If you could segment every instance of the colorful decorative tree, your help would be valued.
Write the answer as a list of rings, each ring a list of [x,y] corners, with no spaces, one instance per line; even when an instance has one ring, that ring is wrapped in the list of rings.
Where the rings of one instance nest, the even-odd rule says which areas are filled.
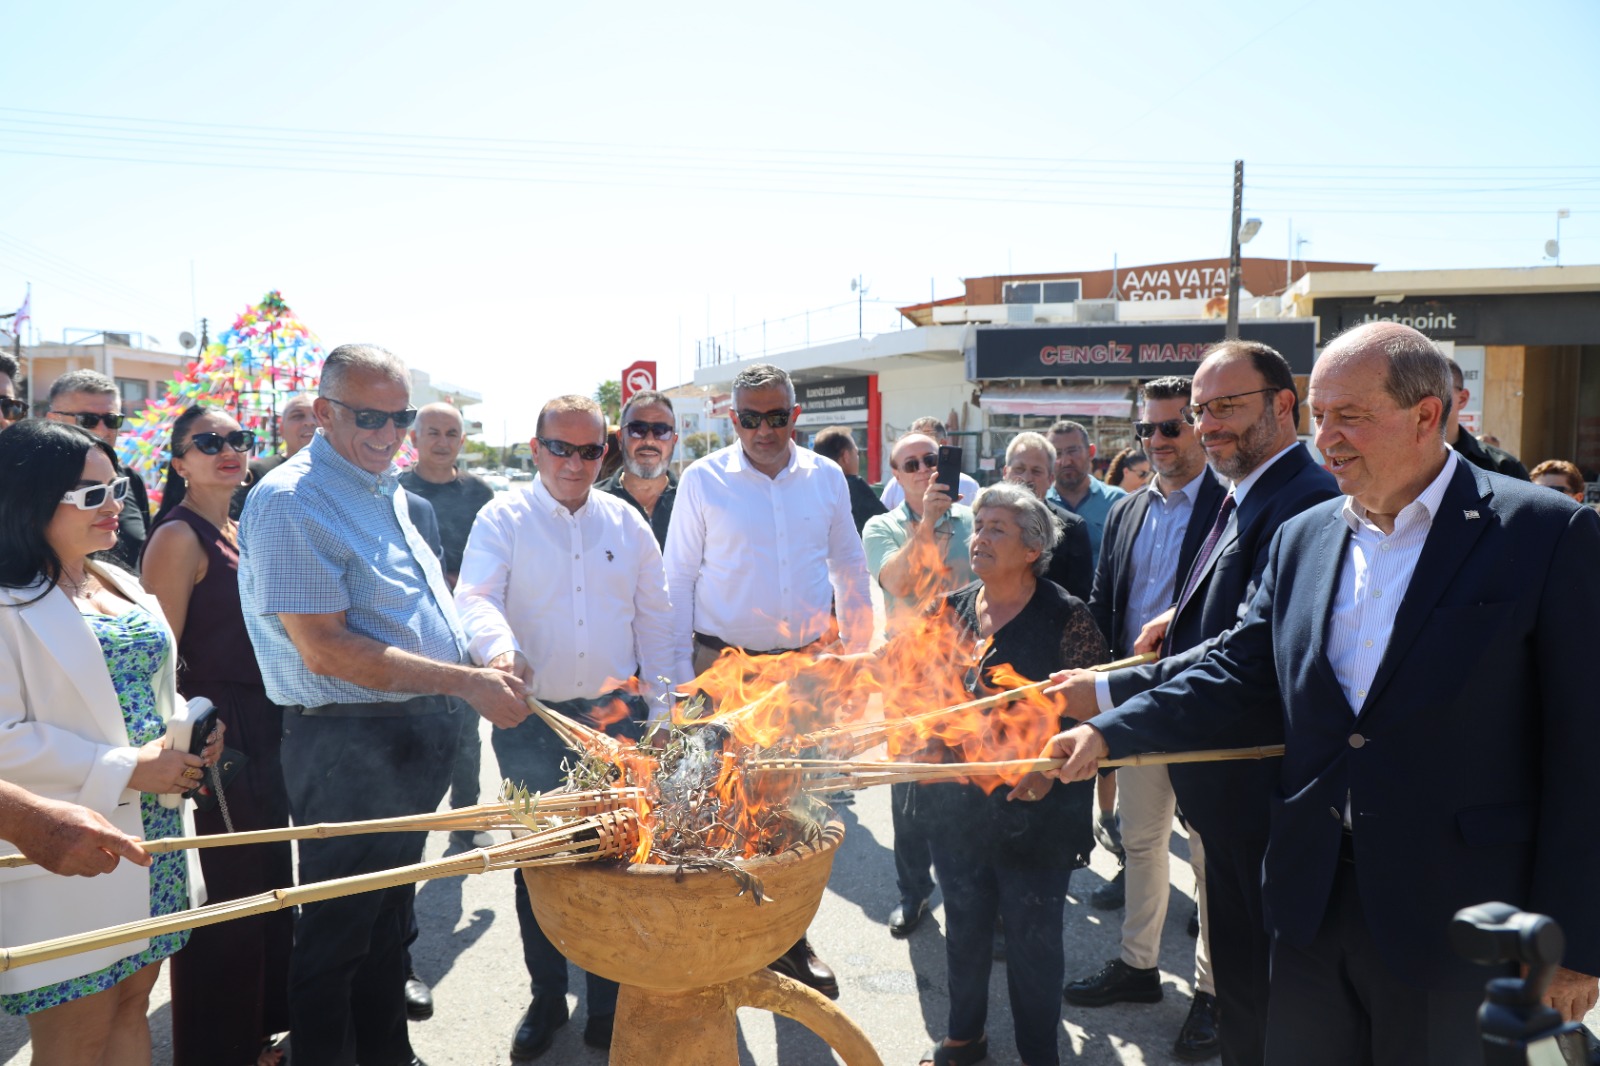
[[[273,442],[276,412],[289,397],[316,388],[325,354],[315,334],[294,316],[278,291],[272,291],[258,304],[241,313],[230,328],[174,376],[165,394],[128,419],[117,450],[123,463],[138,470],[150,487],[153,506],[158,500],[172,423],[188,407],[199,404],[224,408],[264,443]]]

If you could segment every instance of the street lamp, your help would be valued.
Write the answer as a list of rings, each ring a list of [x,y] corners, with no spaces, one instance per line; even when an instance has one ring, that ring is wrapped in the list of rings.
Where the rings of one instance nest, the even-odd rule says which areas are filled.
[[[1234,168],[1233,202],[1229,270],[1229,283],[1225,340],[1237,340],[1239,335],[1238,318],[1238,303],[1240,295],[1241,257],[1241,246],[1249,241],[1260,231],[1261,219],[1242,220],[1243,160],[1236,160]]]
[[[863,317],[863,311],[864,295],[867,290],[863,275],[859,275],[851,280],[851,290],[857,292],[858,298],[858,339],[864,336]]]

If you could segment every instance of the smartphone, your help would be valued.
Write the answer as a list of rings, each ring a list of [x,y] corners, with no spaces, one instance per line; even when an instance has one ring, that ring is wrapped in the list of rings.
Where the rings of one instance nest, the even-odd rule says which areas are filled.
[[[938,449],[937,471],[935,481],[944,486],[952,500],[958,500],[960,496],[960,478],[962,458],[962,450],[959,446],[941,445]]]

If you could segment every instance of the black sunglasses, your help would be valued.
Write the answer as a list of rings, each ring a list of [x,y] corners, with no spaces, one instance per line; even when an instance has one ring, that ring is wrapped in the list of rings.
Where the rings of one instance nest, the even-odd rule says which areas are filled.
[[[27,415],[29,408],[28,402],[23,400],[10,398],[0,398],[0,416],[12,421],[20,420]]]
[[[771,428],[783,428],[789,425],[791,414],[790,410],[779,409],[763,412],[741,410],[737,412],[737,419],[740,426],[748,430],[754,430],[761,426],[763,420]]]
[[[928,453],[920,457],[912,456],[902,461],[900,468],[903,472],[915,474],[924,467],[931,470],[937,470],[937,453]]]
[[[247,430],[237,430],[224,435],[212,432],[205,432],[192,435],[182,451],[175,451],[174,456],[180,456],[191,449],[208,456],[214,456],[220,453],[224,445],[238,453],[246,453],[253,449],[255,444],[255,432]]]
[[[103,423],[108,428],[114,430],[119,429],[124,419],[122,414],[104,414],[89,412],[75,412],[51,411],[52,414],[68,416],[72,418],[78,426],[85,429],[92,430],[99,424]]]
[[[418,414],[417,409],[409,407],[398,411],[384,411],[375,409],[357,408],[332,397],[323,396],[323,399],[351,411],[357,427],[363,430],[377,430],[383,428],[385,423],[392,420],[397,429],[405,430],[412,425]]]
[[[1140,440],[1152,438],[1158,430],[1165,437],[1171,439],[1177,439],[1186,427],[1187,423],[1179,418],[1155,423],[1140,421],[1135,422],[1133,426],[1136,435]]]
[[[636,439],[644,439],[647,435],[657,440],[665,440],[674,434],[674,424],[663,422],[653,422],[636,420],[627,422],[623,427],[629,437]]]
[[[583,461],[590,462],[599,460],[605,452],[605,444],[593,444],[577,445],[561,440],[538,437],[539,444],[557,458],[567,458],[575,455]]]

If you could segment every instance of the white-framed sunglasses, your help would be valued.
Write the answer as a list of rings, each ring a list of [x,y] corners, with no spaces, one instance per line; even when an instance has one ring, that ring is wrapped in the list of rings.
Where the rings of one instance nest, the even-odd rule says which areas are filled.
[[[131,483],[129,478],[125,476],[114,479],[110,484],[90,485],[67,492],[60,501],[64,504],[71,504],[82,510],[96,510],[103,506],[109,497],[120,503],[128,497]]]

